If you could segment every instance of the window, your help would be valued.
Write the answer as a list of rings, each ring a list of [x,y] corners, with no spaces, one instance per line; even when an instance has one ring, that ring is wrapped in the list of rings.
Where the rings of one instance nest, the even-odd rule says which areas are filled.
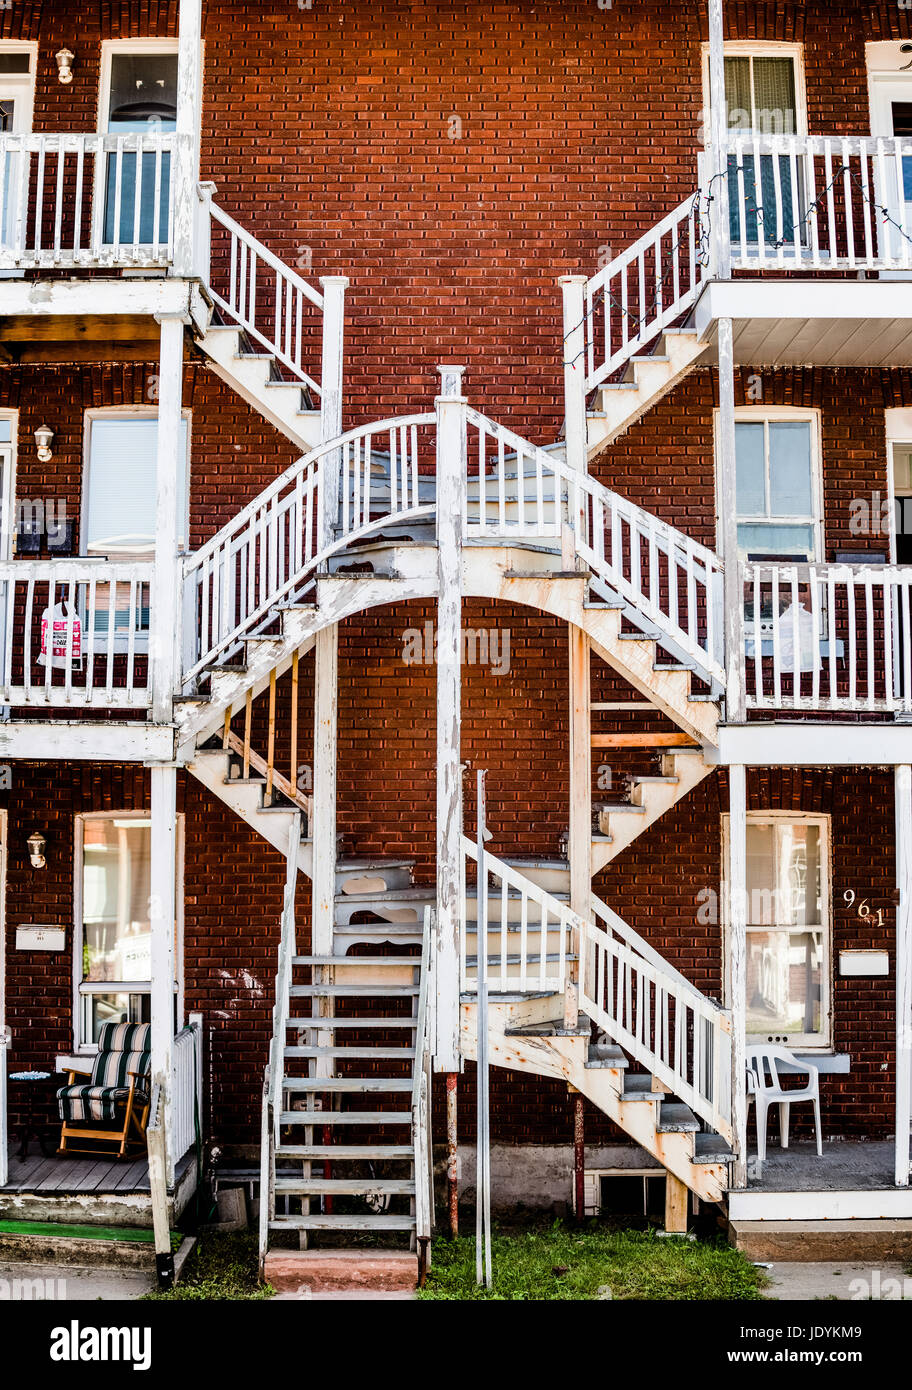
[[[138,133],[153,135],[167,134],[176,130],[178,54],[175,45],[165,41],[154,41],[148,46],[125,48],[118,46],[106,50],[101,103],[102,131],[114,136]],[[159,164],[155,152],[143,152],[138,169],[136,152],[124,151],[119,162],[116,153],[109,153],[106,166],[105,243],[133,243],[138,210],[138,243],[146,246],[167,243],[170,196],[170,154],[164,153]]]
[[[82,526],[82,553],[122,562],[152,560],[155,551],[157,417],[154,413],[128,414],[107,413],[91,415],[87,420],[88,438]],[[181,500],[178,521],[180,547],[186,545],[187,524],[189,423],[187,415],[183,416],[178,496]],[[96,633],[107,632],[107,596],[100,584],[96,594]],[[127,640],[129,590],[121,585],[122,605],[115,611],[114,622]],[[138,631],[147,635],[149,618],[148,593],[144,593],[140,609]]]
[[[827,817],[760,812],[747,815],[747,921],[746,1002],[748,1042],[774,1041],[790,1047],[825,1047],[830,1043],[829,982],[832,934],[828,882],[829,822]],[[726,864],[728,857],[726,816]]]
[[[800,58],[801,52],[799,45],[755,45],[727,44],[724,63],[726,111],[726,126],[731,136],[804,135],[806,127]],[[780,241],[805,243],[807,230],[803,220],[806,203],[804,171],[800,161],[797,168],[797,191],[792,188],[792,164],[787,156],[755,155],[745,151],[740,162],[734,154],[728,157],[730,208],[730,230],[733,244],[757,247],[762,222],[763,242],[767,245]],[[759,188],[756,166],[759,161]]]
[[[820,490],[816,416],[797,415],[786,412],[739,412],[736,421],[736,497],[739,549],[742,558],[774,556],[810,560],[818,557],[820,530]]]
[[[83,1049],[95,1045],[101,1025],[110,1021],[148,1022],[150,1018],[151,960],[151,929],[149,909],[151,890],[151,820],[143,813],[124,812],[77,817],[76,858],[77,899],[76,948],[77,1009],[75,1025],[76,1046]],[[180,962],[180,920],[182,893],[179,883],[175,960]]]
[[[0,134],[29,132],[32,123],[37,45],[32,43],[0,42]],[[19,152],[7,151],[0,162],[2,170],[2,211],[0,215],[0,242],[9,243],[12,239],[12,231],[16,223],[19,194]]]

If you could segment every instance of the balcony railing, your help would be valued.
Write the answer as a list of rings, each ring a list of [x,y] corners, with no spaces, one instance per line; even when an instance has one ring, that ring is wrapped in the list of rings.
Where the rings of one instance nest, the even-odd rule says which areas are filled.
[[[745,671],[748,709],[912,713],[912,568],[891,566],[803,565],[756,563],[745,566]]]
[[[0,703],[7,706],[145,708],[150,702],[148,663],[152,563],[115,563],[87,560],[17,561],[0,564]]]
[[[175,203],[187,137],[152,131],[120,134],[25,133],[0,135],[0,269],[168,267],[174,258]]]
[[[912,139],[905,137],[811,136],[744,134],[729,137],[726,148],[732,251],[734,268],[844,272],[912,269]]]

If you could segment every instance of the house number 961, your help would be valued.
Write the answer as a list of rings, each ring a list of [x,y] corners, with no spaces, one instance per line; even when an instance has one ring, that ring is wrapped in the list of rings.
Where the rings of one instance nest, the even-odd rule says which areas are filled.
[[[884,924],[883,909],[879,908],[875,910],[871,909],[866,899],[862,899],[857,902],[856,908],[858,917],[881,929]],[[849,907],[856,906],[856,895],[854,890],[848,889],[843,893],[844,900]]]

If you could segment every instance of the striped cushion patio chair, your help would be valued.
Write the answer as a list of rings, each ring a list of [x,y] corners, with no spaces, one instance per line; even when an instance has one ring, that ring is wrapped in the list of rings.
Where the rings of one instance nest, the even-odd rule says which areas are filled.
[[[144,1148],[150,1101],[150,1063],[151,1029],[149,1024],[107,1023],[100,1029],[97,1052],[88,1082],[78,1082],[76,1070],[69,1071],[67,1084],[56,1093],[63,1128],[58,1153],[63,1154],[76,1150],[97,1152],[99,1144],[117,1144],[117,1157],[127,1157],[131,1148]],[[92,1140],[91,1150],[85,1147],[85,1140]]]

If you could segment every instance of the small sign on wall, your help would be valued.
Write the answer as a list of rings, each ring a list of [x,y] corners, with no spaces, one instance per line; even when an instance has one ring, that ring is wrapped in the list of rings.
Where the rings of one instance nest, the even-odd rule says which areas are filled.
[[[7,790],[12,788],[12,766],[9,764],[0,764],[0,790]]]
[[[65,928],[49,925],[25,924],[18,927],[16,931],[16,950],[45,951],[61,951],[65,949],[66,941],[66,933]]]
[[[873,949],[858,949],[839,951],[839,970],[841,976],[859,976],[866,977],[887,976],[889,972],[889,957],[887,952]]]

